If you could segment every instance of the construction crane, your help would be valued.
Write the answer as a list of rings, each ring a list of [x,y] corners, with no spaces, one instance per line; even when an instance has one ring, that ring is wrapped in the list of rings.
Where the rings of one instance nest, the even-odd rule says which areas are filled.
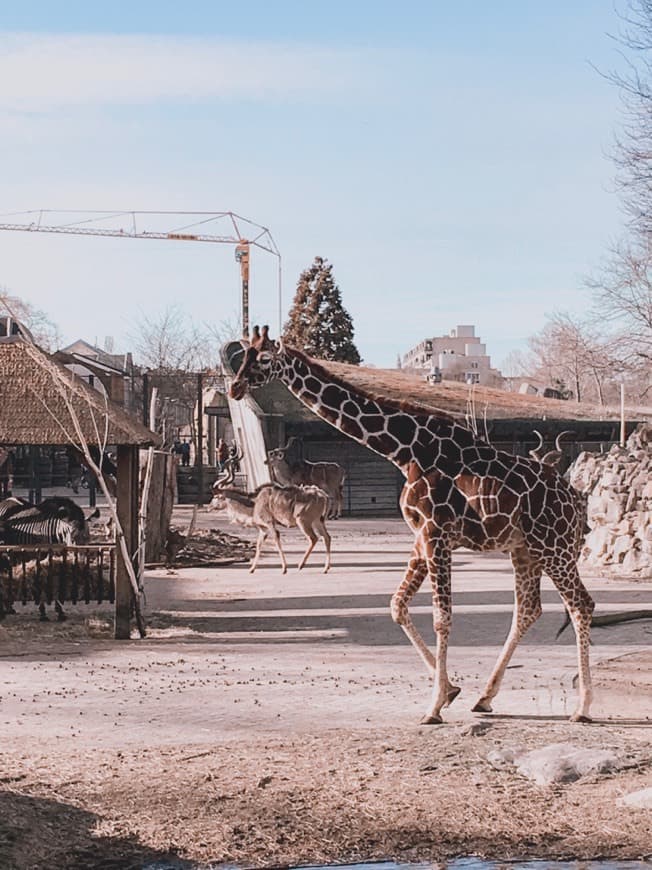
[[[275,256],[278,262],[278,314],[280,335],[282,318],[282,285],[281,254],[268,228],[231,212],[131,211],[63,210],[42,209],[0,215],[2,219],[12,218],[12,222],[0,222],[0,230],[124,238],[212,243],[234,245],[236,260],[240,266],[242,332],[244,337],[249,336],[249,281],[250,247],[258,248]],[[229,231],[219,234],[207,231],[223,228]],[[168,228],[172,221],[176,226]]]

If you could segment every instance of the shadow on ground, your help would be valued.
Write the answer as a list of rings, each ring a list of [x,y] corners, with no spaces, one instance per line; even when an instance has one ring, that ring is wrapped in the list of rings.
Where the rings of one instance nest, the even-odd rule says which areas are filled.
[[[133,837],[121,837],[101,836],[96,833],[100,818],[92,813],[58,800],[23,795],[8,791],[0,791],[0,866],[5,870],[17,870],[40,867],[61,870],[139,870],[145,866],[159,862],[163,864],[179,862],[182,867],[184,863],[177,856],[148,848]]]

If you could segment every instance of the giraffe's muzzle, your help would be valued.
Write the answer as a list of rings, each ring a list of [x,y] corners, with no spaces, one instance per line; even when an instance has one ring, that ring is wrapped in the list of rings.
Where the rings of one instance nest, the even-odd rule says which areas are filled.
[[[243,381],[235,380],[231,385],[229,391],[229,395],[231,399],[237,400],[241,400],[247,392],[247,384]]]

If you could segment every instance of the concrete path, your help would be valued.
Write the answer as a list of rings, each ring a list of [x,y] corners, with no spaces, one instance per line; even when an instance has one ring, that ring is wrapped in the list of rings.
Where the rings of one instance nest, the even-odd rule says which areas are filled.
[[[45,641],[33,630],[23,643],[7,642],[0,654],[0,721],[7,741],[29,734],[49,741],[74,739],[79,745],[139,743],[215,742],[240,731],[297,732],[390,725],[416,726],[430,692],[428,677],[418,656],[389,615],[389,600],[402,575],[412,539],[402,521],[333,521],[333,569],[323,575],[323,551],[320,544],[303,572],[293,567],[282,576],[275,551],[270,550],[253,576],[245,563],[223,568],[149,572],[146,585],[150,629],[147,639],[122,642],[62,636]],[[451,678],[462,687],[462,694],[444,716],[449,723],[473,720],[472,708],[508,631],[512,608],[512,578],[509,560],[505,556],[457,551],[453,562],[454,622],[449,659]],[[546,719],[570,716],[574,706],[576,665],[573,632],[569,628],[558,642],[554,638],[563,618],[563,607],[551,583],[543,580],[544,614],[518,648],[494,707],[496,715]],[[620,720],[652,718],[652,701],[635,687],[649,677],[650,621],[642,621],[594,631],[593,663],[598,681],[593,716]],[[652,585],[585,578],[597,602],[597,613],[652,607]],[[428,590],[417,594],[412,609],[416,625],[430,644],[433,639]],[[290,566],[297,566],[304,539],[294,531],[283,535]],[[213,514],[200,514],[201,525],[236,532]],[[601,663],[609,661],[609,678],[600,682]],[[179,526],[189,520],[190,510],[178,509]],[[18,618],[35,619],[33,611]]]

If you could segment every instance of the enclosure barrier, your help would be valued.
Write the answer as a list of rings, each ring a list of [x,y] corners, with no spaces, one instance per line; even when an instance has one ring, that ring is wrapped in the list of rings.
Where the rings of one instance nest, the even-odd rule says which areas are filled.
[[[114,543],[69,546],[49,544],[41,545],[10,545],[0,544],[0,620],[12,610],[14,603],[21,602],[24,606],[29,602],[50,604],[54,601],[76,604],[80,601],[88,605],[92,601],[100,604],[105,601],[113,603],[115,598],[116,548]]]

